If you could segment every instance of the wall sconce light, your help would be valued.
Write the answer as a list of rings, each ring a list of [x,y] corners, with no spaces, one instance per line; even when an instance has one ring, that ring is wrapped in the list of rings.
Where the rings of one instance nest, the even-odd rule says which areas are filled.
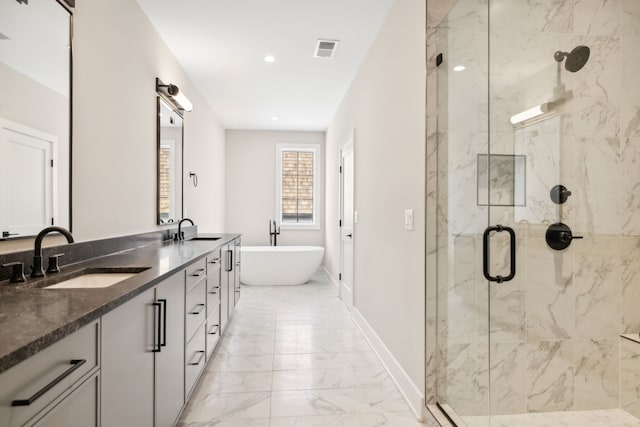
[[[512,125],[517,125],[523,122],[529,121],[545,114],[551,111],[552,103],[544,103],[519,113],[511,116],[510,121]]]
[[[191,112],[193,108],[192,104],[189,100],[179,89],[176,85],[170,84],[165,84],[158,78],[156,78],[156,91],[175,106],[177,109]]]

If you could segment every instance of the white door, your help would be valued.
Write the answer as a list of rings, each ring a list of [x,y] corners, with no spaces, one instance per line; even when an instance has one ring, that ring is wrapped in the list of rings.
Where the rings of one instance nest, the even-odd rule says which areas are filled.
[[[43,228],[52,224],[54,213],[53,198],[54,186],[54,170],[53,157],[55,137],[50,136],[38,131],[3,120],[0,124],[0,201],[0,232],[15,233],[25,235],[34,235]]]
[[[354,235],[354,139],[352,134],[342,148],[340,156],[340,172],[341,198],[340,202],[341,218],[341,254],[340,297],[350,310],[353,307],[354,299],[353,276],[354,277],[353,239]]]

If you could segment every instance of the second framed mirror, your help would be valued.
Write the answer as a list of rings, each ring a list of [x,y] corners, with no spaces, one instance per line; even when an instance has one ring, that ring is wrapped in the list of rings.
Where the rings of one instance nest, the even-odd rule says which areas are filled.
[[[181,113],[173,108],[170,103],[158,95],[157,100],[157,209],[158,215],[157,224],[171,224],[183,217],[183,181],[182,177],[183,171],[183,117]]]

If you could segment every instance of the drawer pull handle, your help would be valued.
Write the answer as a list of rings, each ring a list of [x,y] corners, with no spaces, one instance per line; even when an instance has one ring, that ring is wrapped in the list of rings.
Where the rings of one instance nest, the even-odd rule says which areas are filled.
[[[195,277],[199,277],[203,275],[206,271],[206,269],[204,268],[202,269],[196,270],[197,272],[192,273],[191,276]]]
[[[211,329],[209,330],[208,334],[212,335],[216,335],[217,334],[219,329],[219,325],[213,325]]]
[[[220,258],[215,258],[210,261],[211,264],[215,264],[219,262],[220,260]]]
[[[205,306],[205,304],[197,304],[194,308],[190,313],[190,314],[195,315],[199,315],[204,310]]]
[[[52,381],[29,398],[27,399],[20,399],[12,401],[12,406],[28,406],[33,403],[74,372],[76,370],[86,363],[86,359],[75,359],[70,361],[70,363],[72,366]]]
[[[205,354],[205,351],[196,351],[195,354],[200,354],[198,358],[197,362],[189,362],[189,365],[195,366],[200,365]]]

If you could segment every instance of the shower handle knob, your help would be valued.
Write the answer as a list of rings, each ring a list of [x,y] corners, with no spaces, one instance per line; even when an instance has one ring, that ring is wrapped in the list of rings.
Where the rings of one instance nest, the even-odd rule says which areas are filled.
[[[574,236],[570,228],[566,224],[560,223],[556,223],[550,225],[547,230],[545,238],[548,245],[553,249],[557,250],[561,250],[565,249],[570,246],[572,240],[577,239],[583,239],[583,236]]]

